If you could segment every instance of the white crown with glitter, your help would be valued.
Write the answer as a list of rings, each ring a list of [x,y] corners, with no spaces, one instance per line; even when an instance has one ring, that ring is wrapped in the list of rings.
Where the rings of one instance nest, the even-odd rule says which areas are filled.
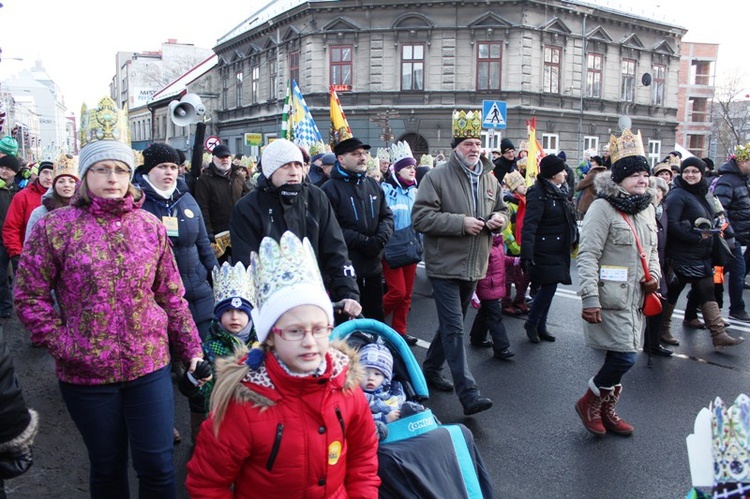
[[[398,160],[392,158],[392,154],[389,152],[388,148],[378,148],[377,151],[377,159],[380,161],[394,162]]]
[[[220,267],[215,267],[212,271],[213,283],[214,301],[215,305],[229,299],[243,299],[254,305],[255,301],[254,293],[254,284],[249,272],[240,261],[233,266],[226,262]],[[236,305],[233,303],[234,308],[239,308],[241,303],[239,300]]]
[[[401,141],[396,143],[392,144],[391,149],[391,155],[394,164],[401,160],[405,158],[414,158],[409,144],[405,141]]]

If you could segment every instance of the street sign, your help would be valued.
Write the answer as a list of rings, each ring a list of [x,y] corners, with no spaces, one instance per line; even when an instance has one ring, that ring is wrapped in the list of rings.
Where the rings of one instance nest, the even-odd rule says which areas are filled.
[[[214,148],[222,143],[219,137],[215,136],[210,136],[205,139],[204,145],[205,149],[209,152],[213,152]]]
[[[262,143],[262,134],[258,133],[245,133],[244,136],[245,146],[260,146]]]
[[[483,100],[483,121],[482,125],[484,128],[499,129],[506,129],[507,109],[507,103],[504,101]]]

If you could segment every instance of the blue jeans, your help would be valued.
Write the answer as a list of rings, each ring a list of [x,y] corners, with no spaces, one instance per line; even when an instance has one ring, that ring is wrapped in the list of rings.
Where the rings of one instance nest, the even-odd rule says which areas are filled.
[[[546,325],[548,313],[553,299],[556,292],[557,284],[542,284],[534,297],[527,321],[527,327],[532,328],[536,328],[540,331],[547,331]]]
[[[59,383],[64,402],[86,445],[90,461],[90,492],[92,498],[129,498],[128,465],[128,449],[130,445],[133,464],[139,479],[139,498],[172,499],[176,498],[176,486],[173,443],[174,401],[170,365],[158,370],[129,382],[100,385],[77,385],[63,382]]]
[[[724,270],[729,273],[728,280],[728,288],[730,301],[729,312],[734,313],[745,311],[745,304],[743,299],[744,283],[746,268],[745,261],[740,244],[738,242],[732,251],[735,257],[726,265]]]
[[[443,365],[447,361],[460,402],[465,406],[479,395],[479,390],[467,363],[464,341],[464,318],[477,282],[451,279],[430,278],[433,289],[433,295],[437,310],[439,326],[429,348],[423,365],[425,377],[438,376]]]
[[[626,352],[612,351],[608,350],[606,353],[604,364],[594,378],[594,384],[598,387],[603,387],[608,388],[620,384],[623,376],[635,363],[637,354],[634,352]]]

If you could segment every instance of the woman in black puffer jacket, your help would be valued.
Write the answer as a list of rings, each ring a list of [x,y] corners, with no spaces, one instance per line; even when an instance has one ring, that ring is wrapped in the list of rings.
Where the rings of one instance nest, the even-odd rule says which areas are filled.
[[[534,298],[528,318],[524,326],[529,339],[533,344],[543,340],[552,342],[556,339],[547,329],[547,316],[558,284],[571,284],[570,267],[571,263],[570,250],[578,243],[578,234],[576,221],[567,198],[565,162],[561,157],[550,155],[543,158],[540,163],[540,170],[535,184],[530,187],[526,196],[527,205],[522,231],[521,262],[524,272],[530,275],[531,283],[538,283],[540,287]]]
[[[667,264],[673,275],[668,281],[668,299],[663,312],[663,320],[662,341],[671,344],[677,344],[668,328],[671,322],[671,317],[680,294],[688,283],[692,284],[693,291],[697,295],[706,326],[710,330],[714,347],[718,349],[739,344],[744,340],[740,337],[735,339],[727,334],[714,293],[712,251],[715,237],[721,237],[706,230],[697,230],[699,226],[708,225],[709,229],[715,226],[715,206],[712,196],[708,192],[708,184],[705,178],[706,164],[700,159],[692,156],[682,162],[679,176],[674,177],[673,187],[666,199],[666,206],[668,215]]]
[[[160,220],[173,220],[177,227],[167,227],[175,258],[185,289],[185,297],[202,341],[206,336],[211,322],[214,317],[213,293],[208,278],[213,267],[218,265],[217,259],[209,241],[201,210],[193,197],[189,192],[184,181],[177,178],[177,153],[170,145],[154,143],[143,152],[144,164],[136,169],[133,183],[141,188],[146,198],[142,207]]]

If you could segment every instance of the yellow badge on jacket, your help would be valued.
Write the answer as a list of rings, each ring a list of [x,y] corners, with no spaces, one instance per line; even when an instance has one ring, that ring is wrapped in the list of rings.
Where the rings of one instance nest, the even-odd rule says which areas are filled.
[[[167,230],[168,236],[173,237],[179,237],[179,228],[178,219],[175,217],[167,216],[163,216],[162,221]]]
[[[333,465],[337,464],[338,460],[340,459],[342,446],[339,441],[334,441],[329,445],[328,452],[328,464]]]

